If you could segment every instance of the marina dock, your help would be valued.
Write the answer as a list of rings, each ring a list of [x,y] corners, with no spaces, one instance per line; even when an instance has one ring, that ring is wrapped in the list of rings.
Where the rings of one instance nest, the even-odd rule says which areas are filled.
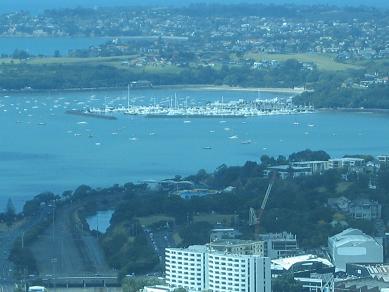
[[[93,108],[88,109],[87,113],[98,115],[102,115],[120,113],[127,115],[161,118],[168,118],[172,117],[179,118],[186,118],[190,117],[194,118],[221,117],[228,118],[247,117],[251,117],[269,115],[276,115],[295,114],[310,113],[314,112],[314,108],[311,106],[298,106],[293,104],[291,98],[274,98],[262,100],[258,99],[251,101],[241,100],[226,102],[228,103],[218,101],[201,105],[192,106],[184,105],[179,105],[170,103],[170,106],[157,105],[138,105],[140,106],[129,105],[126,107],[115,107]]]

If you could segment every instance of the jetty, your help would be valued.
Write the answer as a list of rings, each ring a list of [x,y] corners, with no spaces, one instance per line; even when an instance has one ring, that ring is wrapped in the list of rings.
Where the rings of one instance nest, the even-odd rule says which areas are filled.
[[[88,110],[83,111],[81,110],[69,110],[64,113],[68,114],[81,116],[85,116],[87,117],[103,119],[110,120],[116,120],[117,118],[117,117],[110,115],[109,116],[107,112],[92,112]]]

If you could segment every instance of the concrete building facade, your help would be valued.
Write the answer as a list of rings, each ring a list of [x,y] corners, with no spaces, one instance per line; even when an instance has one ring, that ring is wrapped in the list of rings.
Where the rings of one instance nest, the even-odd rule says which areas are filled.
[[[181,287],[186,289],[190,289],[190,291],[201,291],[205,289],[206,247],[204,246],[192,246],[186,249],[174,248],[169,248],[165,250],[165,261],[166,283],[172,287]]]
[[[329,166],[328,167],[329,162],[327,161],[303,161],[299,162],[292,162],[291,166],[300,167],[310,168],[312,174],[321,174],[325,171],[328,170]]]
[[[367,199],[359,199],[352,201],[349,205],[349,212],[354,219],[371,220],[380,219],[381,217],[381,212],[382,206],[378,202],[369,200]]]
[[[271,278],[270,259],[268,258],[253,255],[225,254],[217,252],[210,252],[208,255],[207,284],[207,288],[214,292],[224,292],[228,291],[245,292],[271,292]]]
[[[381,218],[381,213],[382,205],[375,201],[370,200],[366,199],[356,199],[352,201],[342,196],[338,198],[328,198],[328,206],[332,208],[350,214],[354,219],[365,220],[373,220]]]
[[[227,291],[242,292],[271,292],[271,270],[270,259],[260,255],[250,254],[242,254],[216,250],[206,246],[191,246],[187,248],[167,248],[165,253],[166,255],[166,282],[169,287],[174,288],[184,288],[190,291],[196,291],[209,290],[215,292],[223,292]]]
[[[233,228],[215,228],[211,230],[210,239],[211,242],[227,239],[234,239],[238,237],[241,233]]]
[[[260,240],[264,242],[264,256],[269,257],[272,259],[275,259],[283,257],[289,257],[297,255],[299,250],[297,242],[296,235],[286,232],[276,233],[261,234],[259,237]]]
[[[379,163],[382,167],[386,167],[389,166],[389,155],[379,155],[381,156],[377,156],[377,159]]]
[[[366,165],[365,160],[361,158],[353,158],[348,157],[344,158],[340,158],[330,159],[328,162],[328,168],[330,169],[334,169],[345,168],[349,170],[351,170],[358,171],[358,170]]]
[[[329,252],[337,271],[346,271],[346,263],[383,263],[383,248],[382,244],[372,237],[363,233],[363,232],[357,229],[349,228],[340,233],[329,238],[328,243]]]

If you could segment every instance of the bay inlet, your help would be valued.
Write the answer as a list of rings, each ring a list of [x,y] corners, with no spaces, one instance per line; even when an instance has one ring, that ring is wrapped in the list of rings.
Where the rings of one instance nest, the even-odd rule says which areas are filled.
[[[258,161],[261,155],[285,155],[308,148],[327,151],[333,157],[361,153],[377,155],[389,152],[389,139],[385,139],[389,134],[389,115],[381,113],[335,112],[322,112],[297,115],[269,115],[249,117],[203,119],[199,118],[156,118],[150,119],[140,116],[117,115],[117,120],[107,120],[66,114],[66,111],[95,107],[127,105],[127,90],[116,90],[57,92],[0,92],[0,208],[4,208],[8,198],[12,197],[19,209],[25,200],[41,192],[50,191],[60,194],[66,190],[72,190],[83,183],[97,188],[129,182],[138,182],[168,178],[178,175],[184,176],[195,173],[200,169],[212,171],[222,164],[233,165],[242,165],[248,160]],[[287,97],[291,94],[219,90],[164,89],[132,90],[130,104],[139,106],[168,103],[172,97],[177,96],[177,102],[194,106],[219,101],[222,97],[225,102],[242,99],[250,101],[261,98]]]

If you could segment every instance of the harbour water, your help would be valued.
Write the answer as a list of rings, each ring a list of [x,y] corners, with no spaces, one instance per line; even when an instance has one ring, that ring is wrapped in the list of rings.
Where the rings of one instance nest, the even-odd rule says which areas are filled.
[[[134,0],[71,0],[64,2],[60,2],[60,3],[48,0],[36,0],[32,1],[28,0],[20,0],[16,1],[12,0],[2,0],[2,5],[0,5],[0,13],[8,12],[18,10],[30,11],[35,13],[40,12],[46,9],[71,8],[82,6],[83,7],[109,6],[120,5],[118,6],[139,5],[139,2]],[[345,5],[352,6],[366,5],[366,2],[362,0],[356,0],[347,2],[342,0],[317,0],[313,1],[303,0],[265,0],[261,3],[282,4],[287,3],[308,5],[317,4],[321,4],[345,6]],[[189,1],[167,0],[148,0],[146,4],[153,5],[175,5],[179,6],[186,5],[189,3],[195,3],[195,0]],[[226,3],[231,4],[236,3],[240,3],[240,0],[202,0],[201,3]],[[384,7],[388,7],[388,4],[386,0],[371,0],[367,3],[373,6]],[[258,0],[246,0],[247,3],[256,3]]]
[[[104,233],[106,232],[110,225],[110,221],[114,212],[113,210],[107,210],[105,211],[98,211],[94,216],[88,217],[86,219],[90,229],[91,230],[100,231],[98,232]]]
[[[194,173],[201,169],[212,171],[223,163],[230,165],[241,165],[248,160],[258,161],[261,155],[285,155],[308,148],[316,150],[323,149],[335,157],[347,154],[366,153],[375,155],[389,153],[389,128],[389,115],[368,113],[323,112],[310,114],[261,116],[245,118],[188,119],[184,118],[149,118],[134,116],[118,115],[116,120],[107,120],[67,114],[64,111],[105,105],[118,106],[127,105],[127,90],[89,91],[0,93],[0,209],[4,208],[9,196],[19,208],[26,199],[44,191],[52,191],[60,194],[64,191],[73,189],[82,184],[98,187],[109,186],[116,183],[122,184],[131,181],[155,180],[172,177],[178,174],[184,176]],[[259,98],[257,92],[174,89],[150,89],[131,91],[131,104],[146,105],[165,102],[177,93],[178,103],[200,104],[220,100],[223,95],[225,102],[242,98],[248,100]],[[260,93],[261,98],[273,98],[282,94]]]

